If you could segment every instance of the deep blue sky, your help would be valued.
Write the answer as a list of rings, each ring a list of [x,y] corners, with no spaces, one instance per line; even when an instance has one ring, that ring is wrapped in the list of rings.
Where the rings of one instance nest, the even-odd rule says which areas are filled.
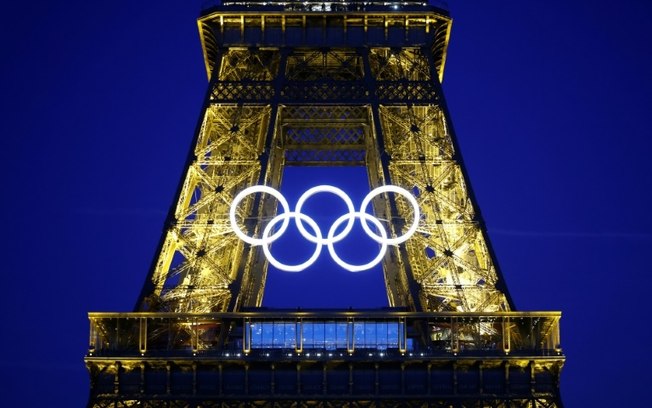
[[[445,76],[444,87],[469,175],[512,296],[519,310],[563,310],[562,341],[568,360],[562,375],[562,391],[567,407],[649,405],[650,309],[652,224],[650,182],[652,87],[652,36],[648,28],[652,3],[641,0],[507,0],[493,1],[449,0],[454,23]],[[188,151],[207,82],[195,22],[201,1],[71,1],[20,1],[3,5],[1,30],[0,147],[3,240],[2,271],[4,287],[0,302],[4,314],[0,340],[0,406],[37,406],[48,400],[51,406],[74,407],[86,404],[88,381],[82,360],[87,344],[87,311],[131,311],[151,260]]]

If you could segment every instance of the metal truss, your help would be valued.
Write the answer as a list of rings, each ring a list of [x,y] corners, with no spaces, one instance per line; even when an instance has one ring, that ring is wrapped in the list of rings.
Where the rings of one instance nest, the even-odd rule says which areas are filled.
[[[389,168],[393,183],[409,188],[416,196],[423,214],[418,234],[406,244],[409,263],[415,278],[422,287],[422,300],[427,310],[478,311],[497,311],[509,309],[506,299],[496,287],[498,279],[494,263],[486,244],[486,238],[480,226],[460,163],[456,159],[455,150],[444,113],[438,105],[414,106],[381,106],[380,115],[387,154],[391,156]],[[398,212],[404,220],[410,211],[407,206],[397,206]]]
[[[168,224],[161,250],[154,268],[152,279],[154,290],[146,300],[148,309],[157,308],[173,311],[202,311],[206,312],[225,310],[231,298],[229,286],[233,281],[243,249],[241,242],[233,236],[228,220],[229,205],[235,194],[247,186],[257,183],[260,172],[259,159],[270,113],[269,107],[261,106],[209,106],[193,153],[193,161],[189,164],[179,195],[173,218]]]
[[[444,15],[430,12],[389,13],[343,10],[341,16],[323,15],[321,22],[304,12],[268,12],[264,7],[257,13],[220,12],[206,15],[199,21],[208,69],[213,77],[202,124],[180,190],[176,208],[140,302],[140,309],[197,312],[232,310],[261,304],[265,279],[265,263],[260,253],[244,247],[227,228],[228,205],[237,192],[250,184],[263,183],[278,187],[284,165],[367,165],[372,186],[391,182],[412,191],[418,199],[423,213],[418,236],[389,254],[384,263],[389,302],[393,306],[406,306],[414,310],[451,311],[503,311],[511,309],[464,176],[438,81],[442,75],[450,23]],[[259,232],[266,217],[274,216],[275,207],[264,199],[244,202],[240,213],[244,228]],[[402,201],[387,200],[373,204],[377,215],[388,221],[398,235],[401,221],[411,215]],[[336,39],[341,33],[346,44],[362,40],[358,47],[319,47],[324,38]],[[414,30],[427,34],[423,45],[415,45]],[[250,47],[248,34],[268,46]],[[288,46],[290,34],[302,38],[296,46]],[[389,46],[366,46],[369,41],[384,41]]]
[[[234,196],[244,188],[261,182],[278,188],[285,165],[367,165],[371,187],[392,182],[414,193],[423,211],[417,235],[404,245],[391,251],[383,263],[390,304],[416,310],[473,312],[506,311],[510,308],[475,208],[458,154],[430,50],[424,47],[402,47],[312,48],[286,47],[254,48],[230,47],[222,50],[206,104],[204,116],[161,248],[141,303],[141,309],[189,312],[235,311],[244,306],[259,306],[263,298],[266,265],[260,251],[245,247],[228,228],[228,208]],[[261,232],[266,220],[275,215],[275,203],[263,198],[249,198],[238,211],[244,229]],[[411,218],[411,208],[395,197],[374,202],[375,213],[399,236],[402,220]]]

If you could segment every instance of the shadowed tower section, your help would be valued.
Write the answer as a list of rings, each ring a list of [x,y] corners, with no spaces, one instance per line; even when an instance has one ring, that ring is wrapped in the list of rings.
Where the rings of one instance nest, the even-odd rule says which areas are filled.
[[[191,150],[153,262],[133,313],[91,313],[90,350],[85,360],[91,376],[90,407],[142,406],[155,407],[379,407],[430,406],[453,407],[561,407],[558,380],[564,361],[559,339],[560,312],[516,312],[498,267],[465,172],[441,86],[451,25],[447,9],[416,1],[394,2],[291,2],[275,1],[228,1],[205,8],[198,21],[209,85]],[[390,246],[381,263],[389,308],[370,310],[285,310],[261,308],[269,265],[261,246],[249,245],[234,233],[229,214],[235,197],[248,187],[262,185],[280,189],[286,167],[364,167],[369,188],[397,185],[416,199],[420,213],[401,194],[383,193],[373,199],[368,209],[392,238],[404,235],[416,216],[416,232],[405,242]],[[267,192],[247,195],[235,209],[235,224],[250,236],[262,237],[265,227],[282,211],[277,198]]]

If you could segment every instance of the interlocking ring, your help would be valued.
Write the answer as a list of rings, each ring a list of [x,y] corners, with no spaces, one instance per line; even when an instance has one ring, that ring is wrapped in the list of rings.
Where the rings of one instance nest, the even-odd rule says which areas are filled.
[[[263,231],[262,239],[263,243],[262,244],[263,250],[269,262],[280,270],[291,272],[298,272],[305,269],[314,263],[319,256],[323,245],[321,241],[322,236],[320,228],[312,218],[304,214],[294,211],[296,212],[287,212],[273,218]],[[269,235],[274,225],[281,220],[285,221],[293,217],[294,217],[297,221],[302,218],[312,227],[316,234],[317,239],[314,241],[317,245],[313,255],[304,263],[296,265],[288,265],[280,262],[270,253],[269,244],[274,241]]]
[[[289,213],[289,205],[286,199],[279,191],[267,186],[252,186],[245,189],[236,195],[231,205],[229,216],[230,216],[230,222],[233,230],[239,238],[253,246],[263,245],[264,241],[262,238],[259,239],[248,236],[238,227],[236,217],[236,209],[239,203],[248,195],[254,193],[266,193],[275,197],[282,206],[285,213]],[[269,237],[270,241],[271,242],[281,236],[285,231],[289,223],[289,218],[286,218],[281,227],[276,233]]]
[[[419,206],[415,198],[406,190],[400,187],[391,185],[382,186],[373,190],[363,199],[360,209],[356,212],[351,200],[345,192],[336,187],[328,185],[322,185],[311,188],[302,194],[297,203],[294,211],[290,211],[288,201],[276,190],[267,186],[254,186],[246,188],[235,197],[230,209],[229,215],[232,229],[240,239],[253,246],[261,245],[265,256],[272,265],[281,270],[293,272],[303,271],[315,262],[319,256],[325,244],[333,260],[341,267],[352,272],[367,270],[380,263],[386,252],[388,245],[397,245],[404,242],[412,236],[418,227],[420,216]],[[276,198],[282,206],[284,212],[274,217],[264,229],[261,238],[250,237],[243,232],[237,224],[236,215],[236,209],[239,204],[246,196],[255,193],[267,193]],[[365,212],[374,197],[387,192],[398,194],[406,198],[413,208],[413,218],[412,223],[404,235],[390,239],[380,220]],[[369,237],[381,245],[378,255],[368,263],[360,265],[354,265],[343,261],[335,251],[334,244],[345,238],[352,229],[356,218],[360,219],[363,229]],[[278,261],[271,253],[269,245],[280,237],[284,233],[288,226],[290,218],[294,218],[297,228],[302,236],[308,241],[316,244],[315,250],[310,258],[305,262],[295,265],[288,265]],[[341,198],[347,206],[348,212],[337,219],[331,226],[325,239],[318,224],[310,217],[300,212],[308,199],[317,193],[331,193]],[[343,222],[348,222],[340,233],[336,234],[338,228]],[[368,225],[369,220],[376,228],[380,234],[375,233]],[[310,233],[303,224],[304,220],[310,227],[315,234]],[[273,232],[274,228],[279,222],[283,222],[277,231]]]
[[[346,214],[337,219],[332,225],[328,235],[329,240],[333,238],[332,236],[339,225],[348,218],[350,220],[355,220],[355,218],[359,218],[364,226],[366,223],[366,219],[370,220],[376,225],[385,241],[381,242],[381,249],[376,257],[371,261],[366,264],[360,265],[353,265],[345,262],[337,255],[333,244],[339,240],[327,243],[329,252],[333,260],[339,265],[348,271],[355,272],[367,270],[373,267],[379,263],[385,255],[388,245],[386,232],[379,220],[375,217],[369,214],[362,212],[352,213]]]
[[[365,220],[361,219],[362,226],[368,236],[369,236],[377,242],[382,244],[384,242],[390,245],[397,245],[404,242],[412,236],[417,229],[420,216],[418,203],[412,194],[400,187],[392,185],[384,185],[376,188],[369,193],[364,199],[361,205],[360,212],[362,213],[366,213],[366,208],[374,197],[385,192],[391,192],[396,193],[406,198],[410,203],[414,209],[413,221],[412,224],[406,233],[399,237],[389,239],[376,235],[368,226]]]
[[[325,192],[331,193],[341,198],[345,203],[350,215],[356,212],[352,201],[344,191],[336,187],[328,185],[321,185],[312,188],[303,193],[297,202],[295,210],[296,213],[300,213],[303,206],[307,199],[318,193]],[[355,218],[349,216],[349,221],[341,233],[333,237],[329,236],[322,244],[328,244],[331,242],[336,242],[344,238],[353,229]],[[311,236],[304,228],[300,218],[296,218],[296,224],[302,236],[311,242],[316,243],[318,242],[317,237]],[[318,241],[322,241],[321,237]]]

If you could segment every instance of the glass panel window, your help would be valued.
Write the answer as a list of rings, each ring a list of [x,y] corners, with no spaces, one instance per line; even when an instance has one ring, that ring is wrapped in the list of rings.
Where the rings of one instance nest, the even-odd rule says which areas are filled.
[[[337,324],[334,322],[326,322],[324,327],[325,341],[325,348],[328,350],[332,350],[336,349],[337,339]]]
[[[303,348],[312,349],[342,350],[349,348],[369,348],[381,350],[404,347],[404,324],[397,321],[387,320],[375,321],[371,320],[351,322],[343,321],[304,321],[300,323],[292,321],[269,321],[255,320],[246,325],[252,348],[282,348],[291,349],[297,347],[298,337],[302,330]]]
[[[355,348],[364,348],[365,346],[365,326],[363,322],[355,322],[354,325],[354,344]]]
[[[346,349],[347,347],[347,323],[345,322],[337,322],[336,333],[337,338],[336,343],[336,348],[341,349]]]
[[[323,322],[313,322],[313,348],[325,348],[325,328]]]
[[[387,330],[388,336],[387,344],[389,348],[398,348],[399,330],[399,326],[398,322],[390,322],[387,324],[388,328]]]
[[[251,338],[251,347],[253,348],[260,347],[262,343],[262,325],[258,322],[252,322],[249,326]]]
[[[282,322],[274,322],[273,325],[273,347],[278,348],[284,347],[285,337],[285,324]]]
[[[376,331],[378,322],[365,322],[365,348],[377,348],[376,339]]]
[[[262,327],[262,340],[261,344],[263,348],[271,348],[273,345],[273,339],[274,325],[273,323],[265,322],[266,323],[261,323]]]
[[[302,327],[303,325],[303,347],[306,348],[314,348],[313,324],[312,322],[306,322],[304,321]]]
[[[377,340],[376,339],[377,348],[380,350],[384,350],[388,348],[388,326],[387,322],[377,322],[376,336]]]
[[[283,348],[296,348],[296,327],[295,323],[284,323],[284,339]]]

